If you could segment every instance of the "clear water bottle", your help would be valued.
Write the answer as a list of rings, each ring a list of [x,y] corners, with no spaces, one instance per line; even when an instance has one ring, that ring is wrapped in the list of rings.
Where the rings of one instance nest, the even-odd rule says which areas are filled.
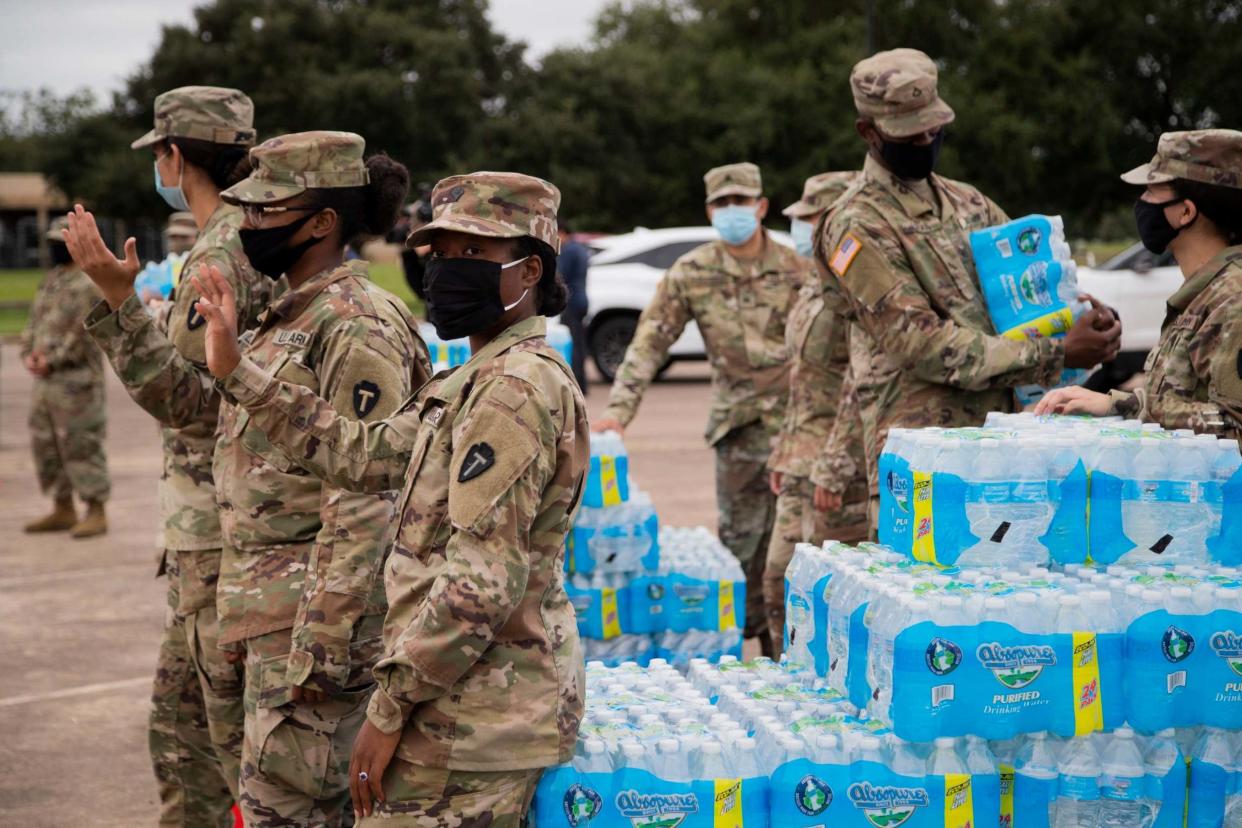
[[[1052,828],[1098,828],[1100,808],[1099,795],[1099,778],[1102,770],[1099,756],[1090,737],[1079,737],[1072,740],[1065,749],[1058,765],[1058,778],[1057,797],[1054,804]]]
[[[1242,466],[1242,454],[1240,454],[1238,441],[1234,439],[1223,439],[1217,441],[1211,456],[1210,472],[1211,480],[1208,497],[1210,504],[1210,513],[1209,538],[1219,535],[1223,506],[1223,488]]]
[[[1144,760],[1133,731],[1127,727],[1121,727],[1114,731],[1101,757],[1103,775],[1100,782],[1099,824],[1101,828],[1128,828],[1140,825],[1142,821],[1142,802],[1145,792],[1145,775]]]
[[[593,738],[581,741],[572,763],[575,770],[581,773],[613,773],[613,764],[607,745],[602,739]]]
[[[1166,530],[1174,539],[1162,556],[1170,563],[1202,562],[1207,560],[1207,540],[1212,522],[1211,507],[1208,501],[1208,485],[1212,478],[1211,462],[1216,458],[1209,455],[1208,446],[1197,440],[1180,440],[1167,443],[1171,484],[1170,501],[1166,509],[1169,515],[1169,523]]]
[[[1176,740],[1176,731],[1170,728],[1157,732],[1149,742],[1144,759],[1144,769],[1149,785],[1156,786],[1177,766],[1184,782],[1185,776],[1181,753]],[[1160,812],[1161,800],[1147,793],[1141,801],[1140,825],[1145,827],[1153,825]]]
[[[1128,496],[1123,499],[1122,510],[1125,532],[1136,548],[1126,562],[1164,561],[1163,554],[1171,542],[1174,516],[1170,511],[1171,504],[1167,499],[1167,482],[1170,470],[1160,439],[1145,437],[1139,440],[1140,447],[1132,462]]]
[[[966,763],[958,753],[956,739],[949,737],[937,737],[933,743],[933,749],[927,761],[927,773],[931,775],[945,776],[951,774],[968,774],[969,770]]]
[[[972,533],[980,540],[976,544],[963,551],[957,562],[963,566],[1004,566],[1008,564],[1001,542],[1008,531],[1011,504],[1011,459],[1004,450],[999,440],[987,438],[980,441],[970,477],[966,510]]]

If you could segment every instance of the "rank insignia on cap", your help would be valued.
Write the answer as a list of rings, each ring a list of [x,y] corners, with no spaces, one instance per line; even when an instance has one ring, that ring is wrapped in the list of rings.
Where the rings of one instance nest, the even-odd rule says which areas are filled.
[[[206,321],[205,317],[197,312],[195,302],[191,302],[187,318],[187,328],[192,331],[196,330],[204,325]]]
[[[472,446],[468,451],[459,471],[458,482],[463,483],[478,477],[493,465],[495,461],[495,452],[487,442],[481,442]]]
[[[353,406],[358,417],[363,418],[376,408],[381,396],[381,389],[373,382],[366,379],[357,383],[353,389]]]
[[[862,248],[861,244],[853,234],[847,234],[839,244],[830,261],[830,268],[839,276],[844,276]]]

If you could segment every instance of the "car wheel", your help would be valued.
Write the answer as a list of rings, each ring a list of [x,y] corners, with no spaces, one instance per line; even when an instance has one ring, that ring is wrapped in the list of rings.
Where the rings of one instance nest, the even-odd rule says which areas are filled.
[[[622,314],[609,317],[593,327],[589,340],[590,355],[600,373],[606,381],[611,383],[624,358],[627,349],[635,333],[638,319],[637,315]]]

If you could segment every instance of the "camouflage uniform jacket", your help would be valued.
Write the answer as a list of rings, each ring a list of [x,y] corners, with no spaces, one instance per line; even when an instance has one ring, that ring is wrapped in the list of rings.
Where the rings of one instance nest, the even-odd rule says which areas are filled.
[[[108,356],[131,397],[161,424],[163,468],[159,488],[164,542],[160,570],[164,570],[163,554],[178,554],[179,614],[186,615],[213,603],[220,562],[221,537],[212,467],[219,398],[204,401],[188,417],[180,403],[189,388],[203,381],[200,373],[205,362],[205,322],[193,309],[198,297],[189,278],[202,265],[216,266],[235,290],[240,326],[250,326],[266,303],[271,281],[253,270],[243,252],[238,231],[243,218],[240,208],[222,204],[212,213],[185,261],[182,279],[171,302],[156,316],[154,326],[160,335],[137,351],[120,345],[126,331],[146,327],[149,316],[138,297],[130,297],[114,315],[102,301],[87,318],[87,327]]]
[[[750,263],[733,258],[721,241],[710,242],[682,256],[665,274],[639,320],[635,336],[616,375],[605,415],[628,425],[635,415],[642,395],[666,360],[668,349],[677,340],[690,320],[697,322],[712,368],[713,399],[705,436],[709,445],[714,445],[732,430],[761,420],[773,435],[778,429],[785,410],[790,351],[786,339],[785,324],[801,286],[814,278],[813,263],[767,236],[761,257]]]
[[[849,368],[848,322],[839,312],[845,301],[833,275],[826,278],[815,278],[804,285],[787,323],[787,338],[791,356],[788,402],[785,417],[768,463],[770,469],[803,478],[809,477],[813,461],[821,451],[837,417],[843,383]]]
[[[35,350],[41,352],[47,359],[53,378],[57,372],[80,369],[102,381],[103,361],[99,350],[83,329],[83,321],[100,298],[95,286],[83,272],[74,266],[59,266],[48,271],[41,283],[31,306],[29,318],[20,338],[20,348],[23,359]]]
[[[226,385],[275,444],[335,485],[375,491],[402,484],[397,535],[385,571],[389,604],[385,627],[385,654],[375,669],[378,685],[368,716],[384,732],[404,731],[397,752],[405,760],[428,767],[486,771],[533,769],[569,760],[584,707],[585,684],[574,611],[565,593],[562,570],[565,541],[590,455],[585,404],[567,365],[545,342],[546,321],[537,317],[513,325],[456,370],[440,373],[392,418],[369,426],[341,417],[306,389],[278,382],[244,359]]]
[[[1168,301],[1168,311],[1157,347],[1147,356],[1145,384],[1133,394],[1113,392],[1117,412],[1155,422],[1167,429],[1188,428],[1225,437],[1242,437],[1242,245],[1226,248],[1189,278]]]
[[[868,155],[862,174],[839,203],[819,242],[827,252],[828,267],[838,276],[853,309],[855,321],[878,347],[877,358],[858,375],[870,468],[891,426],[915,427],[980,425],[988,411],[1013,409],[1012,386],[1024,383],[1052,385],[1065,364],[1063,343],[1057,339],[1010,340],[996,335],[981,294],[968,241],[968,232],[1007,221],[1005,213],[973,187],[934,175],[928,180],[939,205],[934,205]],[[874,399],[875,417],[864,414],[870,398]]]
[[[293,645],[287,672],[290,686],[306,684],[309,679],[329,690],[337,688],[349,672],[348,647],[354,626],[361,617],[385,611],[380,574],[392,515],[391,495],[353,495],[325,485],[301,468],[293,457],[272,448],[244,410],[227,403],[221,406],[213,470],[224,547],[216,593],[221,645],[292,627]],[[356,261],[317,275],[293,290],[282,279],[258,326],[242,335],[248,357],[275,375],[329,397],[336,409],[352,417],[376,419],[390,413],[430,374],[427,351],[403,302],[365,279],[366,262]],[[116,328],[128,341],[109,350],[149,356],[151,379],[177,390],[169,412],[174,423],[192,421],[219,403],[219,393],[208,377],[190,367],[180,372],[169,356],[170,342],[161,336],[135,299],[132,308],[122,306]],[[128,385],[145,379],[141,364],[119,372]]]

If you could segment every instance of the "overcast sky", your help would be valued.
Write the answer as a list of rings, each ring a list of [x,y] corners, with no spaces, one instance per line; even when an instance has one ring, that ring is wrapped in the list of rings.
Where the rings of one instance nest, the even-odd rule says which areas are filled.
[[[0,0],[0,89],[32,89],[45,85],[61,95],[83,86],[93,89],[101,103],[106,103],[111,92],[118,90],[127,76],[150,56],[159,39],[162,24],[190,23],[193,8],[204,0]],[[534,58],[558,46],[583,43],[592,31],[592,20],[608,0],[491,0],[491,16],[494,26],[508,38],[526,41]]]

